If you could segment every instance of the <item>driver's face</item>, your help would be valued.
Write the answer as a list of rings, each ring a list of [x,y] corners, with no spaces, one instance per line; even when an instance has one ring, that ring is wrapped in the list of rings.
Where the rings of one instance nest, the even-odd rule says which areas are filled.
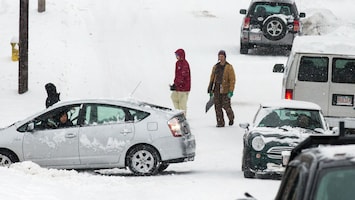
[[[64,113],[60,118],[60,122],[62,123],[66,123],[66,122],[68,118],[66,113]]]

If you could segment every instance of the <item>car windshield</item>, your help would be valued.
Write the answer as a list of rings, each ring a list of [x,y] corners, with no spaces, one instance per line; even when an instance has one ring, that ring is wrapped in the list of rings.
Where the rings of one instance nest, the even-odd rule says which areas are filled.
[[[317,184],[317,188],[315,193],[315,197],[311,199],[319,200],[330,199],[344,200],[349,199],[353,199],[355,195],[354,185],[355,175],[355,168],[347,168],[334,168],[330,170],[326,170],[319,180]]]
[[[323,128],[321,120],[320,113],[318,110],[294,109],[290,108],[278,108],[262,107],[258,112],[255,118],[254,123],[259,127],[280,127],[284,126],[297,127],[313,130],[317,128]]]

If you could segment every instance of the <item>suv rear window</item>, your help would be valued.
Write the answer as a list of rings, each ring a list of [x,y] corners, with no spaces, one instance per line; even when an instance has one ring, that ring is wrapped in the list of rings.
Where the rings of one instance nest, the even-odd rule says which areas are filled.
[[[332,82],[339,83],[344,83],[355,84],[355,59],[347,59],[339,58],[335,58],[333,59],[332,70]]]
[[[289,15],[293,14],[293,12],[291,8],[292,6],[289,4],[285,4],[275,3],[263,2],[265,3],[260,3],[256,4],[254,8],[252,9],[250,14],[253,14],[254,16],[263,15],[261,14],[265,15],[280,14]]]
[[[327,82],[328,80],[328,65],[329,61],[328,57],[311,57],[303,56],[301,59],[299,68],[298,79],[299,81],[320,82]]]

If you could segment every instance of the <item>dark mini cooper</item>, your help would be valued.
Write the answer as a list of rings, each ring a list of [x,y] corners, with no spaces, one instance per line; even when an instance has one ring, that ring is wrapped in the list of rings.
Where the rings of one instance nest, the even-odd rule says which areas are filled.
[[[318,105],[309,102],[290,100],[281,100],[268,103],[261,104],[255,116],[252,124],[246,123],[241,123],[240,126],[246,130],[243,139],[243,148],[242,169],[245,178],[262,177],[272,175],[276,175],[278,177],[283,174],[285,168],[282,164],[283,153],[285,154],[293,149],[297,145],[311,134],[332,134],[322,114],[321,109]]]
[[[302,26],[300,18],[305,17],[305,13],[298,13],[298,11],[294,0],[252,0],[248,9],[241,9],[239,13],[245,15],[241,26],[240,43],[240,54],[247,54],[249,49],[260,46],[271,47],[283,47],[287,49],[291,49],[294,38],[302,33]]]

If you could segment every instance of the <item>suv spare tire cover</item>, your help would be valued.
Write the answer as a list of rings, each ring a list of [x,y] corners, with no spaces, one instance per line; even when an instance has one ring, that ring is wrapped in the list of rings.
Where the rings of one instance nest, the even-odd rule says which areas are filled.
[[[282,39],[286,34],[287,30],[287,26],[285,22],[280,17],[272,16],[268,18],[267,18],[264,23],[263,26],[263,33],[266,38],[274,41]]]

